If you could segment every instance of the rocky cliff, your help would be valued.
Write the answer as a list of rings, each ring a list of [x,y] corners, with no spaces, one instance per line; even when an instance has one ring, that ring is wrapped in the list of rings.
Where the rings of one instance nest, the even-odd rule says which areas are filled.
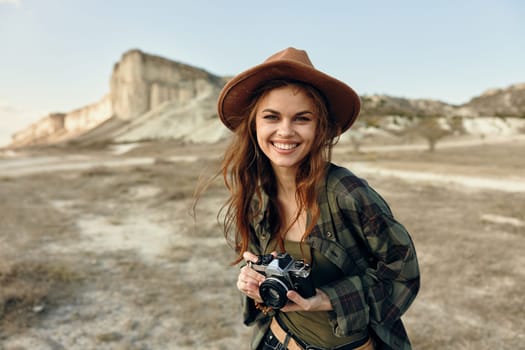
[[[64,122],[66,114],[64,113],[51,113],[38,121],[30,125],[24,129],[12,135],[12,146],[24,146],[30,144],[42,144],[52,142],[51,137],[54,136],[56,137],[64,132]]]
[[[151,124],[146,116],[167,104],[175,110],[208,99],[215,101],[221,88],[225,84],[225,79],[209,73],[204,70],[136,50],[130,50],[122,55],[120,61],[115,64],[110,80],[110,92],[96,103],[65,113],[54,113],[46,116],[13,135],[11,146],[16,147],[60,142],[70,140],[88,140],[92,142],[112,139],[117,135],[122,139],[133,139],[132,135],[126,136],[126,132],[134,131],[134,135],[147,138],[139,129],[140,124]],[[210,118],[215,112],[215,106],[208,105],[210,111],[204,112],[200,109],[185,109],[185,116],[176,116],[180,118],[205,115]],[[163,122],[172,125],[177,124],[174,120]],[[152,132],[152,125],[142,128]]]
[[[129,142],[153,139],[173,138],[189,142],[216,142],[230,133],[218,120],[215,107],[219,92],[228,79],[214,75],[202,69],[136,50],[126,51],[114,66],[110,81],[110,92],[97,102],[67,113],[52,113],[13,135],[12,147],[70,141],[79,143],[108,142]],[[521,130],[525,121],[525,84],[517,84],[504,89],[490,90],[463,105],[458,106],[428,99],[408,99],[382,95],[362,96],[361,120],[365,123],[358,123],[354,129],[364,124],[382,127],[386,123],[391,123],[392,118],[409,120],[422,117],[437,117],[450,120],[460,118],[465,130],[479,130],[472,125],[487,125],[475,120],[481,118],[493,126],[493,130]]]
[[[115,116],[122,119],[134,119],[155,108],[167,101],[171,101],[177,104],[184,104],[192,100],[211,94],[221,88],[224,83],[223,79],[200,69],[156,56],[146,54],[138,50],[132,50],[125,53],[122,58],[114,67],[111,79],[111,98]]]

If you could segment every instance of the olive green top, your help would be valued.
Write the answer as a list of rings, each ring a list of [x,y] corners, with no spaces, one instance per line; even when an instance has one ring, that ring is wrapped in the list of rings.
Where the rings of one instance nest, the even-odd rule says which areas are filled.
[[[299,311],[297,312],[280,312],[276,315],[291,333],[308,344],[330,348],[356,341],[362,338],[362,334],[358,334],[353,337],[335,337],[331,327],[328,311]],[[290,241],[286,240],[284,243],[285,251],[289,254],[296,260],[303,260],[311,265],[311,276],[315,289],[343,277],[342,271],[333,264],[317,250],[313,249],[306,243],[302,243],[302,251],[300,242]],[[276,245],[271,242],[268,246],[269,250],[274,250],[279,251],[278,246],[275,250]]]
[[[319,288],[329,297],[333,310],[327,312],[330,318],[330,326],[335,337],[352,336],[370,329],[378,348],[405,350],[412,349],[408,336],[401,318],[413,302],[420,288],[420,274],[416,251],[412,240],[405,228],[393,215],[387,203],[365,180],[361,179],[345,168],[330,163],[324,182],[320,184],[317,194],[320,216],[305,241],[315,250],[344,272],[344,276]],[[272,236],[269,211],[269,196],[261,188],[262,198],[253,197],[252,228],[254,234],[250,238],[248,251],[260,255],[267,251]],[[253,300],[244,294],[242,299],[243,324],[255,327],[251,343],[251,349],[257,349],[269,327],[271,319],[276,313],[272,311],[266,314],[256,308]]]

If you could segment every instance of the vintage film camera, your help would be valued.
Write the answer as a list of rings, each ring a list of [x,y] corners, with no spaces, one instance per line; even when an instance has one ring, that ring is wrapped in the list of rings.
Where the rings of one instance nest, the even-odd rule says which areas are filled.
[[[264,303],[274,309],[279,309],[285,306],[288,301],[286,294],[288,290],[295,290],[304,298],[308,298],[316,294],[310,275],[311,270],[310,265],[301,260],[295,260],[287,253],[280,253],[275,257],[271,254],[258,256],[258,262],[249,264],[253,269],[266,276],[265,281],[260,285],[259,289],[260,295]]]

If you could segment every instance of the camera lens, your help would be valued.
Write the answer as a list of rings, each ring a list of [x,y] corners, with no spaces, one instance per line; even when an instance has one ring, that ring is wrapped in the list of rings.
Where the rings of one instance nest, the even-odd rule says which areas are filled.
[[[259,290],[261,297],[265,304],[275,309],[279,309],[283,307],[287,304],[288,300],[286,296],[287,291],[289,290],[288,286],[279,279],[273,277],[269,277],[261,284]]]

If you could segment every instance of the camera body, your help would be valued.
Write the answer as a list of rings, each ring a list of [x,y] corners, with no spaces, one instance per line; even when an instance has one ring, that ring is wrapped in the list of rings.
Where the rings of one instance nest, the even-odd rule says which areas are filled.
[[[301,260],[295,260],[287,253],[280,253],[275,257],[271,254],[258,256],[258,262],[250,264],[253,269],[266,276],[265,281],[260,285],[259,290],[263,302],[274,309],[279,309],[285,306],[288,301],[286,294],[289,290],[293,290],[297,292],[304,298],[308,298],[316,294],[310,275],[311,269],[310,265]]]

